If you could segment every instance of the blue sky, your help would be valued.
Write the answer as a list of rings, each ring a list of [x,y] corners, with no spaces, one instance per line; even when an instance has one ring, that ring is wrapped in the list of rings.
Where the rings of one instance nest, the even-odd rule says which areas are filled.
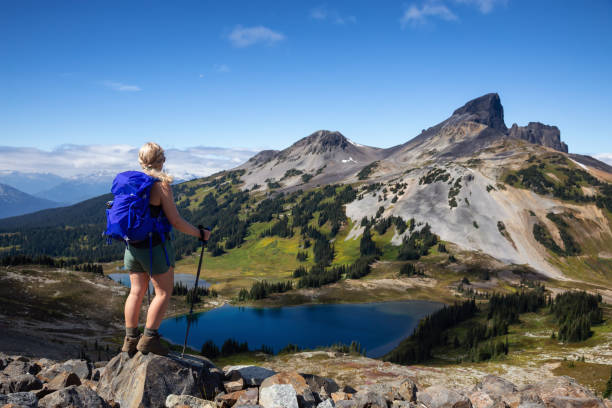
[[[136,147],[151,139],[169,148],[185,149],[195,145],[253,149],[283,148],[318,129],[338,130],[358,143],[386,147],[402,143],[445,118],[468,100],[488,92],[500,93],[508,126],[536,121],[558,126],[572,153],[612,153],[612,133],[609,122],[612,115],[612,1],[425,0],[411,1],[125,1],[48,1],[4,0],[0,4],[0,145],[50,150],[60,145],[125,144]]]

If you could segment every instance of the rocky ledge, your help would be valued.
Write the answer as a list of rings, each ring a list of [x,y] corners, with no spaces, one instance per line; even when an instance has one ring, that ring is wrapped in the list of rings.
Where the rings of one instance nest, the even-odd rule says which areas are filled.
[[[590,390],[568,377],[555,377],[519,388],[505,379],[490,375],[484,377],[473,387],[455,390],[438,385],[421,388],[414,378],[407,377],[398,383],[358,384],[340,387],[333,379],[294,371],[277,372],[260,366],[230,366],[219,369],[207,358],[192,356],[177,356],[163,357],[138,353],[130,359],[126,353],[120,353],[107,363],[92,364],[84,360],[73,360],[58,362],[46,359],[33,360],[23,356],[11,356],[0,354],[0,407],[38,407],[49,408],[112,407],[116,408],[157,407],[181,408],[188,407],[211,408],[399,408],[403,407],[416,408],[612,408],[612,401],[600,399]]]

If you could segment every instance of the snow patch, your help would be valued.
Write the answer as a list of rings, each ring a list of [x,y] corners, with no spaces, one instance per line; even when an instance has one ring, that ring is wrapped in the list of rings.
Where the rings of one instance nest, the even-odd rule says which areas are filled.
[[[578,162],[575,160],[570,158],[571,161],[583,168],[583,169],[588,170],[588,167],[584,165],[583,164]]]
[[[347,138],[348,142],[355,146],[360,147],[364,147],[364,146],[353,141]]]
[[[350,163],[348,162],[358,163],[351,157],[348,158],[350,159],[342,159],[341,162],[344,163]]]

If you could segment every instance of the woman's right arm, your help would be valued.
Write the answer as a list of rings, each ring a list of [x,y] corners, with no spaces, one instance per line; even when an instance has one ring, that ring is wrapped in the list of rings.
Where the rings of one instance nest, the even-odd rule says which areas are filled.
[[[168,183],[163,182],[155,184],[160,186],[160,195],[162,208],[171,225],[179,231],[197,238],[200,238],[200,230],[192,225],[181,217],[175,203],[171,187]],[[211,232],[206,229],[204,239],[208,240]]]

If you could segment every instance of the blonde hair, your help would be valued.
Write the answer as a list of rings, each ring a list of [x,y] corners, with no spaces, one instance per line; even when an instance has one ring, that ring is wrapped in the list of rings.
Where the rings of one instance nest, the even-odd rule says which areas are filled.
[[[147,142],[140,148],[138,158],[139,163],[144,171],[151,176],[159,179],[163,182],[171,183],[174,178],[161,170],[165,160],[164,149],[159,144],[152,142]]]

